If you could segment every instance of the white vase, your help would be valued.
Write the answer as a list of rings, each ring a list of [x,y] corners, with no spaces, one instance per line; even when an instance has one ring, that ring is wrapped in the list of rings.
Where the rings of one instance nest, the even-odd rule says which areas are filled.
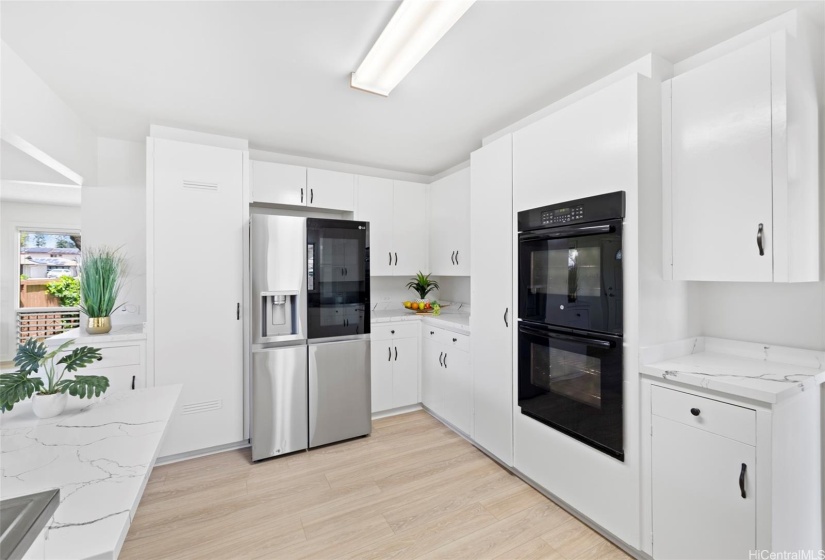
[[[32,408],[35,415],[42,419],[52,418],[62,413],[67,405],[68,397],[68,393],[62,393],[46,395],[35,393],[32,399]]]

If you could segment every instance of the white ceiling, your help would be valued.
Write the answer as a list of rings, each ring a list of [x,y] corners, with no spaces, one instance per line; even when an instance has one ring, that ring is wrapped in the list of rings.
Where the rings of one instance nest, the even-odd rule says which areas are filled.
[[[247,138],[252,148],[431,175],[465,160],[482,138],[651,51],[675,62],[794,7],[802,6],[821,21],[825,18],[824,2],[607,2],[479,1],[386,99],[347,88],[349,78],[399,4],[389,1],[162,2],[1,2],[1,38],[102,136],[142,141],[151,122]]]

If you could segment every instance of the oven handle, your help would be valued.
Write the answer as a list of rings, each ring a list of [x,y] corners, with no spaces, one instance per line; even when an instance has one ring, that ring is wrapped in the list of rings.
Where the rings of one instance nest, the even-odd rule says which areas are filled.
[[[559,238],[576,237],[600,234],[611,233],[616,231],[615,226],[610,224],[603,225],[563,228],[551,228],[539,230],[534,230],[527,233],[523,233],[519,235],[519,241],[521,242],[552,238]]]
[[[615,347],[615,343],[611,341],[607,341],[586,337],[574,335],[570,335],[537,329],[521,325],[519,325],[519,330],[527,334],[530,334],[574,342],[581,342],[589,345],[602,347],[605,348],[611,348]]]

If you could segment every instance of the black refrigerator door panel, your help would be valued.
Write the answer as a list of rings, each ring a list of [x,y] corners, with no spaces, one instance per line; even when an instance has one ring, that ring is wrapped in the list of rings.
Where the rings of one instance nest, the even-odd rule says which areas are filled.
[[[308,338],[315,339],[360,335],[370,333],[369,302],[369,273],[368,222],[309,218],[307,222],[307,288]]]

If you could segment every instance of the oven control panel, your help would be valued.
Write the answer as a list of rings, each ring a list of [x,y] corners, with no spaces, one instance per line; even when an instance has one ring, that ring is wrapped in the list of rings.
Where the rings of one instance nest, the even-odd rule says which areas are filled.
[[[541,212],[541,225],[551,225],[562,224],[583,219],[584,217],[584,206],[582,205],[562,208],[558,208]]]

